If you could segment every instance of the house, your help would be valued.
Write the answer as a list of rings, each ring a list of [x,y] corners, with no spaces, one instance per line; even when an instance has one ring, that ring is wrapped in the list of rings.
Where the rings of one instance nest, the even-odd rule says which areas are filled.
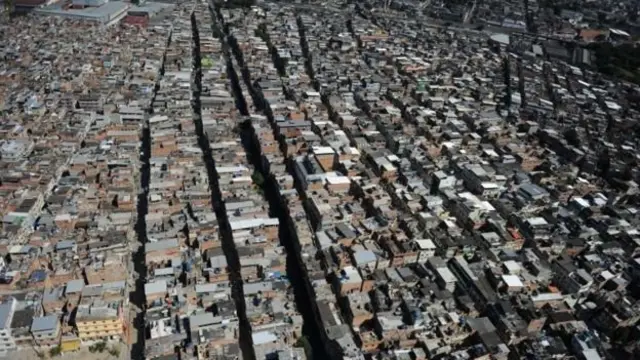
[[[58,315],[49,315],[47,316],[34,318],[31,327],[31,332],[33,336],[35,345],[41,347],[48,347],[57,346],[60,341],[61,329],[60,320]]]

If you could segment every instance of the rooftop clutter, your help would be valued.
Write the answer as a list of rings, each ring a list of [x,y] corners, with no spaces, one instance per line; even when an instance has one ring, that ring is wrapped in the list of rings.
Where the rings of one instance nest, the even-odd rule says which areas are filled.
[[[266,5],[243,10],[196,2],[179,3],[148,23],[98,28],[73,20],[25,17],[1,29],[11,35],[0,50],[6,61],[0,64],[2,108],[1,142],[2,200],[0,322],[11,336],[1,339],[7,352],[53,349],[80,351],[103,342],[130,344],[131,358],[294,359],[381,359],[565,357],[596,359],[637,351],[638,207],[637,138],[633,134],[637,109],[629,96],[636,86],[611,81],[568,58],[557,44],[532,35],[526,15],[533,4],[491,9],[492,3],[476,5],[394,3],[382,12],[383,3],[369,2],[374,9],[332,0],[326,4]],[[60,34],[77,40],[59,42]],[[417,20],[418,10],[431,21]],[[87,33],[77,38],[77,26]]]

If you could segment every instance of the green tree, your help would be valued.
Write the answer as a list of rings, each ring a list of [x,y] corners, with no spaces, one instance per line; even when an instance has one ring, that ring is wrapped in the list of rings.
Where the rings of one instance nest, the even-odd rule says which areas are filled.
[[[61,350],[60,346],[55,346],[49,350],[49,353],[50,357],[55,357],[61,354]]]
[[[103,340],[102,342],[100,342],[90,346],[89,349],[90,352],[94,353],[98,352],[99,353],[103,353],[106,348],[106,344]]]
[[[264,182],[264,178],[261,173],[256,170],[253,174],[252,177],[253,182],[258,186],[262,186]]]

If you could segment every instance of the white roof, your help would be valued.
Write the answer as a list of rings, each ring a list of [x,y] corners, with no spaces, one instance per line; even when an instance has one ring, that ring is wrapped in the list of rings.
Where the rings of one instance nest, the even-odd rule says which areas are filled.
[[[327,182],[332,185],[341,184],[348,184],[352,181],[346,176],[327,176],[326,179]]]
[[[252,177],[250,176],[239,176],[232,179],[231,180],[232,183],[248,182],[252,181]]]
[[[603,279],[608,280],[615,277],[610,271],[606,270],[602,272],[601,271],[600,275]]]
[[[630,35],[630,34],[622,30],[618,29],[610,28],[610,31],[615,34],[617,35],[629,37]]]
[[[517,262],[512,260],[509,260],[504,262],[504,265],[511,275],[512,274],[518,273],[521,271],[521,267],[520,266]]]
[[[436,270],[439,275],[443,280],[446,283],[450,283],[455,282],[457,281],[455,276],[454,275],[448,268],[444,267],[443,268],[439,268]]]
[[[503,275],[502,278],[505,283],[508,287],[524,287],[524,285],[518,276],[514,275]]]
[[[496,189],[500,187],[495,183],[491,182],[482,182],[481,185],[483,189]]]
[[[421,249],[435,249],[436,247],[433,241],[429,239],[418,239],[420,240],[416,240],[416,242],[420,248]]]
[[[66,213],[64,214],[60,214],[56,215],[55,220],[56,221],[66,221],[71,220],[71,215]]]
[[[510,39],[509,35],[503,34],[495,34],[490,37],[492,40],[497,42],[501,44],[507,45],[510,43]]]
[[[259,345],[277,341],[278,337],[273,333],[269,331],[260,331],[262,332],[253,333],[252,336],[252,340],[254,345]]]
[[[590,205],[588,201],[583,198],[579,197],[577,197],[572,200],[574,201],[582,208],[586,208],[590,207]]]
[[[313,153],[315,154],[322,155],[333,154],[336,152],[335,151],[332,147],[326,146],[313,146],[312,149]]]
[[[160,280],[158,281],[157,281],[145,284],[145,294],[151,294],[166,293],[167,289],[167,284],[165,280]]]
[[[347,153],[353,155],[360,155],[360,151],[357,148],[353,147],[348,147],[346,148],[345,149],[345,153]]]
[[[221,167],[216,166],[216,169],[219,174],[226,173],[236,173],[240,172],[249,171],[247,167],[240,165],[236,166],[219,166]]]
[[[527,219],[527,222],[531,225],[535,226],[536,225],[546,225],[547,223],[547,222],[544,218],[540,217],[535,217]]]
[[[387,158],[389,161],[394,162],[400,161],[400,158],[396,155],[391,154],[393,155],[388,155]]]
[[[150,123],[156,123],[163,122],[169,120],[168,116],[164,115],[156,115],[152,117],[149,120]]]
[[[244,219],[240,220],[230,221],[230,223],[232,230],[237,230],[248,229],[257,227],[262,226],[271,226],[279,224],[279,218],[260,218],[258,219]]]
[[[612,101],[605,101],[607,108],[612,110],[617,111],[621,109],[621,106],[616,103]]]

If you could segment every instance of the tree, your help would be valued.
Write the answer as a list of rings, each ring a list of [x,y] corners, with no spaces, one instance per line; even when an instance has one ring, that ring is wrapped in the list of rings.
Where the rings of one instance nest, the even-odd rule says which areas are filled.
[[[294,346],[297,347],[301,347],[304,349],[308,359],[312,359],[313,358],[311,345],[307,337],[303,336],[296,341],[296,342]]]
[[[60,355],[61,351],[61,350],[60,346],[55,346],[49,350],[49,353],[50,357],[54,357]]]
[[[20,289],[24,289],[28,286],[27,281],[26,279],[20,279],[16,284],[16,288]]]
[[[98,352],[101,353],[106,349],[106,344],[103,340],[102,342],[100,342],[90,346],[89,349],[90,352],[94,353]]]
[[[264,178],[261,173],[260,174],[257,170],[253,172],[252,178],[253,182],[258,186],[262,186],[262,185],[264,182]]]

